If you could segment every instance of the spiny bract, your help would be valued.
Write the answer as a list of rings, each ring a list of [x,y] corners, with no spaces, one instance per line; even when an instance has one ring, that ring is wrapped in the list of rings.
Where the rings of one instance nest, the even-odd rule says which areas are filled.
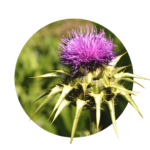
[[[51,78],[55,77],[57,78],[61,78],[62,83],[56,85],[47,92],[40,96],[36,101],[45,96],[48,96],[37,109],[31,118],[56,95],[59,93],[61,93],[51,114],[49,120],[55,111],[56,111],[55,115],[52,122],[52,124],[62,110],[68,105],[72,105],[76,106],[76,112],[73,124],[70,143],[72,143],[79,117],[83,109],[94,110],[96,109],[96,119],[97,133],[99,128],[101,114],[101,110],[105,108],[104,106],[107,105],[109,109],[112,122],[114,128],[117,135],[117,131],[115,115],[115,109],[114,105],[117,95],[121,95],[123,97],[136,109],[138,113],[142,116],[140,111],[135,103],[132,99],[130,95],[132,94],[134,95],[138,93],[127,89],[122,85],[120,85],[120,81],[123,80],[135,83],[142,86],[131,78],[136,78],[145,79],[145,78],[129,73],[122,71],[129,66],[116,67],[117,63],[124,54],[117,56],[114,55],[116,54],[113,50],[114,46],[111,39],[106,39],[105,34],[103,30],[98,34],[92,30],[90,34],[88,27],[87,28],[87,32],[82,33],[82,29],[79,31],[73,30],[72,35],[69,34],[69,39],[65,38],[61,40],[66,44],[60,44],[59,52],[61,59],[62,64],[69,65],[73,70],[69,72],[62,70],[54,70],[50,73],[34,77],[32,78]]]

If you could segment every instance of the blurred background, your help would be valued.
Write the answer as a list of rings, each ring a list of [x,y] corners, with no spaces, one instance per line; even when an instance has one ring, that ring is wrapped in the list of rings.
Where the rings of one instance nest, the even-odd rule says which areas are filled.
[[[30,77],[36,76],[48,73],[52,70],[62,69],[62,67],[58,56],[57,49],[58,43],[63,35],[67,37],[69,31],[70,31],[74,28],[79,28],[79,26],[83,26],[83,30],[86,26],[88,24],[91,30],[92,25],[97,26],[97,31],[99,34],[100,29],[104,29],[107,39],[110,35],[115,45],[117,45],[116,50],[118,55],[127,51],[119,39],[110,31],[104,27],[96,23],[90,21],[78,19],[68,19],[66,20],[61,20],[50,24],[42,28],[33,35],[27,42],[22,49],[18,58],[15,70],[15,86],[19,101],[22,107],[28,116],[31,117],[35,111],[44,99],[45,97],[39,100],[33,104],[31,104],[38,96],[45,92],[51,87],[57,83],[58,79],[49,79],[41,82],[41,79],[37,79],[29,78]],[[52,120],[46,121],[51,113],[56,102],[59,96],[59,93],[56,97],[45,106],[34,116],[32,120],[38,125],[44,129],[54,134],[62,136],[71,137],[71,131],[76,109],[74,106],[69,106],[64,109],[60,114],[53,124],[51,126],[50,124]],[[88,135],[90,119],[89,116],[89,112],[86,110],[82,111],[77,127],[75,137],[83,136],[82,132],[87,132]],[[127,103],[123,98],[117,96],[116,106],[115,104],[116,114],[116,118],[118,118],[126,107]],[[100,129],[103,130],[111,124],[110,116],[109,112],[106,110],[102,111],[101,118]],[[128,54],[125,54],[117,65],[120,66],[132,64]],[[125,81],[124,86],[132,91],[132,83],[126,83]],[[132,65],[125,70],[129,72],[133,73]]]

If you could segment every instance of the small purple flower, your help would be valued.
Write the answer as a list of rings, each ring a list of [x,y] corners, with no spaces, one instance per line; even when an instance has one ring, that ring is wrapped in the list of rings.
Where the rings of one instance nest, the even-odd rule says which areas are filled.
[[[73,73],[76,73],[79,69],[81,67],[85,69],[86,70],[92,70],[92,68],[100,66],[104,64],[108,65],[107,64],[114,58],[115,58],[116,52],[113,51],[115,46],[113,43],[112,39],[109,37],[108,39],[106,38],[104,30],[101,30],[99,34],[97,34],[97,31],[96,26],[94,31],[93,26],[90,34],[89,28],[88,24],[86,30],[84,28],[84,32],[82,31],[82,27],[80,27],[80,30],[74,29],[73,29],[71,35],[69,32],[69,37],[67,38],[64,37],[60,39],[62,43],[59,43],[60,47],[58,47],[58,49],[59,55],[61,59],[61,64],[70,66],[72,69]]]

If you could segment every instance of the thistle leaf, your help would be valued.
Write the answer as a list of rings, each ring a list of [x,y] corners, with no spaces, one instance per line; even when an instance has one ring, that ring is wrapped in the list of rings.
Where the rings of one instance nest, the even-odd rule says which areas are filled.
[[[122,56],[126,54],[128,52],[123,53],[123,54],[118,56],[109,63],[109,66],[107,66],[107,69],[110,71],[114,70],[113,69],[116,65]]]
[[[140,93],[138,92],[128,90],[122,86],[114,82],[115,83],[111,83],[109,86],[109,87],[118,89],[118,90],[126,92],[130,94],[136,95],[134,94]]]
[[[95,76],[94,79],[98,80],[103,77],[105,72],[104,72],[106,67],[108,66],[104,65],[103,66],[100,70],[100,68],[97,69],[95,73],[97,74]]]
[[[72,143],[75,132],[77,126],[78,120],[80,116],[82,110],[85,104],[86,106],[87,102],[83,100],[77,99],[76,104],[76,112],[73,124],[71,135],[71,139],[70,144]]]
[[[60,104],[56,112],[52,122],[50,123],[52,124],[60,113],[65,107],[69,105],[71,101],[69,101],[65,99],[60,103]]]
[[[64,85],[62,92],[59,99],[58,100],[49,118],[47,119],[49,120],[55,111],[58,107],[62,101],[68,94],[73,88],[73,87],[66,85]]]
[[[43,78],[56,77],[61,77],[59,76],[55,73],[49,73],[47,74],[46,74],[34,77],[29,77],[32,78],[38,78],[45,77]]]
[[[104,75],[102,79],[100,79],[102,82],[104,87],[106,87],[106,88],[110,86],[110,84],[108,78],[105,76]]]
[[[125,80],[126,81],[135,83],[144,88],[142,85],[135,81],[129,78],[122,78],[119,80]]]
[[[113,76],[117,79],[126,78],[137,78],[141,79],[150,80],[150,79],[147,79],[136,75],[129,73],[125,73],[121,72],[116,74]]]
[[[82,87],[84,94],[85,97],[86,90],[88,86],[89,83],[80,83],[79,81],[79,83]]]
[[[30,119],[31,120],[36,113],[44,106],[51,100],[55,97],[54,96],[60,92],[61,92],[62,88],[56,85],[47,96],[46,98],[37,109],[34,113]]]
[[[90,93],[90,97],[91,96],[94,98],[96,106],[96,118],[97,128],[97,132],[98,132],[100,120],[101,114],[100,108],[101,106],[102,100],[104,93],[102,90],[100,94],[98,94]]]
[[[108,106],[110,113],[111,118],[113,126],[117,136],[118,138],[117,129],[116,122],[115,113],[114,102],[114,98],[113,98],[109,101],[105,101]]]
[[[43,97],[49,94],[51,90],[49,90],[45,93],[44,93],[38,97],[35,101],[32,102],[32,105],[34,103]]]
[[[129,94],[126,93],[122,91],[121,92],[117,93],[121,95],[133,106],[141,116],[143,119],[143,117],[140,111],[135,103],[132,99],[130,95],[129,97]]]
[[[112,72],[112,76],[113,75],[126,68],[130,66],[130,65],[121,67],[115,68],[113,68]]]
[[[72,75],[67,72],[63,70],[51,70],[49,71],[56,72],[64,74],[71,76]]]

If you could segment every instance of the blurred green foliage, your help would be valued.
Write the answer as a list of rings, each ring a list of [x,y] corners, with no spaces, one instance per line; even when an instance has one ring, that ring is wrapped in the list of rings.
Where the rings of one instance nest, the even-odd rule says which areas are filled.
[[[87,23],[91,27],[93,25],[97,27],[98,33],[100,29],[104,29],[108,38],[109,34],[113,40],[114,44],[118,46],[116,49],[119,55],[126,51],[125,47],[123,45],[117,37],[107,29],[100,25],[89,21],[77,19],[66,19],[68,20],[63,20],[52,23],[44,27],[35,33],[27,42],[24,46],[18,58],[15,71],[15,82],[16,90],[20,103],[27,114],[30,118],[34,112],[44,99],[44,97],[33,104],[32,103],[39,95],[45,92],[54,85],[58,82],[58,79],[49,79],[41,81],[40,79],[33,79],[28,77],[36,76],[48,73],[51,70],[64,69],[68,69],[61,66],[57,51],[58,42],[63,35],[67,37],[68,31],[72,30],[73,28],[77,28],[81,25],[84,29]],[[50,132],[58,135],[70,137],[73,121],[75,114],[75,106],[69,106],[64,109],[52,125],[50,125],[51,120],[47,121],[48,118],[51,113],[54,106],[59,95],[57,95],[54,99],[47,104],[43,109],[33,117],[33,121],[44,129]],[[89,129],[90,118],[89,117],[89,113],[86,109],[81,115],[78,124],[75,137],[80,136],[81,131],[88,131]],[[110,116],[107,110],[102,111],[102,116],[100,126],[102,130],[111,124]],[[127,104],[126,101],[118,97],[118,102],[116,106],[116,118],[118,118],[123,111]],[[127,65],[131,64],[130,58],[127,53],[119,63],[118,66]],[[124,84],[128,89],[132,90],[132,83],[126,83]],[[126,71],[133,73],[131,65]]]

